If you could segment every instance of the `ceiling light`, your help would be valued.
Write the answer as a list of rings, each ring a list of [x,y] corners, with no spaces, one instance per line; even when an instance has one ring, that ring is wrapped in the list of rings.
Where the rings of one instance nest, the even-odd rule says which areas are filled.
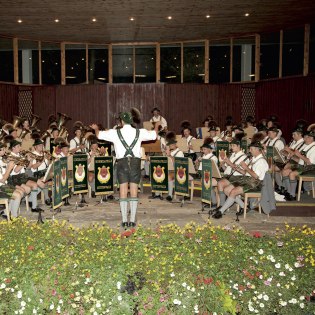
[[[92,22],[96,22],[97,21],[95,17],[94,19],[93,17]]]
[[[130,17],[130,21],[134,21],[136,19],[134,17]]]
[[[104,77],[98,77],[97,80],[106,80],[106,78]]]
[[[254,77],[256,75],[254,74],[250,74],[249,77]]]
[[[66,76],[66,79],[75,79],[77,77],[75,76]]]
[[[22,20],[20,19],[16,21],[19,23],[22,23]]]
[[[248,17],[250,14],[249,13],[245,13],[245,17]]]
[[[167,19],[170,20],[172,19],[172,16],[168,16]]]
[[[59,19],[57,19],[53,20],[57,23],[59,23]]]
[[[176,75],[169,75],[171,76],[167,76],[164,78],[169,79],[176,78]]]
[[[210,18],[210,15],[206,15],[206,18]]]
[[[143,74],[136,74],[135,77],[143,77],[143,78],[147,76]]]

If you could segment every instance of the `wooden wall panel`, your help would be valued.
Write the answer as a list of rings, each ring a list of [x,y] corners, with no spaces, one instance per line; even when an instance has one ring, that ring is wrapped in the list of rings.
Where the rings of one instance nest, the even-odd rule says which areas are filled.
[[[1,84],[0,87],[0,118],[5,120],[11,123],[12,121],[12,116],[14,115],[18,115],[18,86],[13,85],[9,84]]]

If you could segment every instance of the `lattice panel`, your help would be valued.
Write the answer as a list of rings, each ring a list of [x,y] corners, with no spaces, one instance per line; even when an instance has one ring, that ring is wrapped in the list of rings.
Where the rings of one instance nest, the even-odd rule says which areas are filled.
[[[29,119],[31,118],[32,110],[32,103],[33,105],[32,96],[32,90],[19,90],[18,96],[19,110],[19,115],[20,117],[25,116],[29,118]]]
[[[245,120],[247,116],[251,115],[251,116],[255,117],[255,85],[252,85],[248,86],[243,86],[242,89],[242,109],[241,116],[242,120]]]

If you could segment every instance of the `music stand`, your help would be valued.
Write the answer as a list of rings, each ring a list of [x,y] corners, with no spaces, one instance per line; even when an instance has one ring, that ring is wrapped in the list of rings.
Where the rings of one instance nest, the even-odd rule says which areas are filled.
[[[43,178],[43,182],[47,183],[46,182],[53,178],[53,173],[52,169],[53,167],[53,163],[51,163],[48,167],[45,174]]]
[[[216,162],[215,164],[215,161],[211,159],[212,171],[212,177],[215,178],[221,179],[222,177],[222,175],[221,174],[218,166]]]
[[[183,137],[176,139],[177,141],[177,146],[182,152],[186,152],[188,151],[188,147],[186,138],[181,138]]]
[[[144,121],[143,124],[143,128],[150,131],[150,129],[151,131],[153,127],[153,123],[149,121]]]
[[[203,144],[204,140],[203,142],[203,139],[193,139],[191,142],[192,148],[193,146],[193,151],[196,152],[200,152],[200,149]]]

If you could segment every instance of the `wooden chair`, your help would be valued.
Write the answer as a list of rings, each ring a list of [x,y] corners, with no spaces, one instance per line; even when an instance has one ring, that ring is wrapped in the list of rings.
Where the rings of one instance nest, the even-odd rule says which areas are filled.
[[[246,218],[247,209],[248,199],[251,198],[257,198],[260,202],[261,196],[261,192],[248,192],[244,194],[244,218]],[[261,206],[259,202],[259,214],[261,214]],[[239,205],[237,205],[237,211],[239,211]],[[269,213],[268,216],[269,218]]]
[[[5,213],[7,217],[8,223],[12,222],[11,221],[10,216],[9,203],[9,199],[7,198],[1,198],[0,200],[0,204],[5,205]]]
[[[315,176],[299,175],[298,178],[299,178],[298,191],[297,201],[300,201],[302,185],[303,182],[311,182],[312,188],[312,197],[315,198],[315,190],[314,186]]]

